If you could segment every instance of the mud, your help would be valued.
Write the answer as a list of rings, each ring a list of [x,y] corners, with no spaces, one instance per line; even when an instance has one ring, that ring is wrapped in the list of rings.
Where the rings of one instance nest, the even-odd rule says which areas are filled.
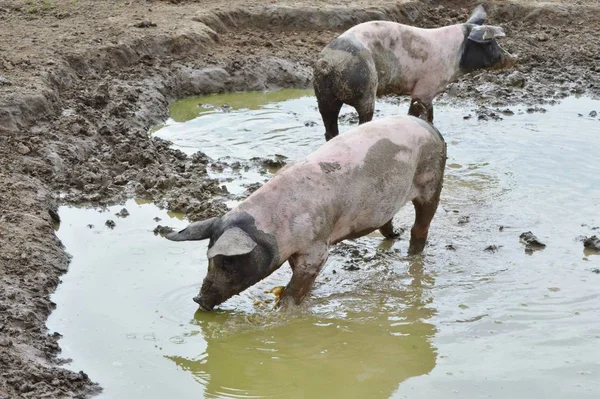
[[[595,251],[600,253],[600,238],[595,235],[594,236],[588,237],[584,239],[583,243],[585,248],[591,250]]]
[[[532,254],[536,250],[540,250],[546,248],[546,244],[543,243],[530,231],[523,233],[519,236],[520,240],[525,246],[525,253]]]
[[[387,19],[427,27],[466,21],[471,9],[459,1],[384,3],[373,8],[371,2],[357,1],[350,5],[333,1],[265,5],[261,2],[170,1],[124,2],[81,0],[68,2],[0,0],[0,201],[0,398],[85,397],[100,389],[83,373],[74,373],[57,367],[58,335],[48,335],[45,322],[54,305],[49,299],[69,265],[69,256],[53,232],[59,203],[104,206],[135,196],[186,214],[193,220],[224,213],[228,193],[207,176],[208,157],[201,154],[190,156],[169,148],[169,142],[148,136],[150,127],[167,119],[167,105],[177,98],[206,93],[310,86],[311,64],[323,46],[344,29],[369,19]],[[504,48],[520,56],[520,64],[513,70],[468,76],[448,88],[441,101],[477,100],[487,110],[518,102],[528,104],[532,110],[574,94],[600,95],[600,42],[596,39],[600,12],[595,0],[576,2],[490,2],[490,22],[501,24],[507,32]],[[581,115],[592,115],[588,108]]]

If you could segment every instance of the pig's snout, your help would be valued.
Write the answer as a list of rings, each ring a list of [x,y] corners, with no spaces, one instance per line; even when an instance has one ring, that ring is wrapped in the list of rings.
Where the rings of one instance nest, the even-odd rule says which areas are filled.
[[[205,311],[209,312],[210,311],[214,308],[214,305],[210,305],[205,301],[201,295],[200,295],[193,297],[193,301],[197,303],[202,310]]]

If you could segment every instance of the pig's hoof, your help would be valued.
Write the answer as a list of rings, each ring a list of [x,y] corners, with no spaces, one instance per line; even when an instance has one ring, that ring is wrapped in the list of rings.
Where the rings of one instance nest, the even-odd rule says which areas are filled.
[[[387,239],[399,239],[404,232],[406,230],[399,228],[401,229],[392,228],[386,225],[381,228],[380,229],[380,233]]]
[[[400,238],[403,232],[402,230],[394,230],[389,234],[385,235],[385,238],[388,239],[396,239]]]
[[[280,296],[282,297],[278,297],[274,305],[274,309],[278,309],[280,311],[285,311],[289,309],[295,305],[295,301],[294,300],[291,296]]]
[[[408,255],[417,255],[421,254],[424,248],[422,247],[418,248],[414,247],[409,247],[408,251]]]

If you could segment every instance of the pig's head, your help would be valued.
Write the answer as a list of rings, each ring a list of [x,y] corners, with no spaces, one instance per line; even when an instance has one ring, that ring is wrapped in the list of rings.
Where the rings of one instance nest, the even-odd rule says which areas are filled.
[[[203,281],[199,295],[193,298],[204,311],[209,311],[233,296],[238,294],[267,276],[275,270],[277,265],[277,245],[274,237],[257,229],[251,216],[245,214],[245,217],[225,218],[212,218],[204,221],[191,223],[188,227],[178,232],[167,235],[168,240],[179,241],[210,239],[207,253],[208,259],[208,272]]]
[[[485,25],[486,13],[484,7],[479,5],[474,11],[467,23],[463,24],[463,30],[465,37],[461,51],[462,52],[459,67],[465,73],[481,69],[500,69],[509,68],[515,65],[517,60],[516,57],[505,51],[498,43],[496,39],[505,36],[504,30],[500,26]]]

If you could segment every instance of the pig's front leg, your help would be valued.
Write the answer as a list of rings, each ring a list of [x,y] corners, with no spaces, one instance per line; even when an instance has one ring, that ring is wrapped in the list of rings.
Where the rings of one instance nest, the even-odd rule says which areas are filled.
[[[285,288],[278,304],[281,308],[286,308],[290,305],[300,305],[310,291],[316,278],[322,269],[328,258],[328,249],[326,243],[321,243],[311,247],[309,253],[295,254],[288,260],[293,272],[292,278]]]

